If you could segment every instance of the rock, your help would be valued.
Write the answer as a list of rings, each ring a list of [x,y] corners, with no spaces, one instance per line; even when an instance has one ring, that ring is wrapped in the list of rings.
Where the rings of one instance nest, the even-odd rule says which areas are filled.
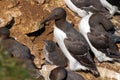
[[[48,77],[50,73],[53,69],[57,67],[57,66],[45,65],[44,65],[40,71],[42,75],[43,73],[43,76],[45,80],[48,80]]]
[[[51,0],[35,0],[33,1],[39,4],[44,4],[49,2]]]
[[[10,23],[13,18],[12,16],[8,14],[4,14],[0,13],[0,27],[4,27]]]
[[[9,0],[9,5],[7,5],[8,10],[9,9],[15,7],[17,7],[18,3],[19,5],[19,0]]]
[[[43,48],[44,44],[42,40],[45,39],[49,40],[53,40],[53,32],[52,34],[53,28],[53,22],[51,22],[47,23],[45,27],[45,31],[43,31],[40,35],[36,37],[35,36],[29,37],[31,36],[26,36],[26,34],[31,33],[38,30],[39,29],[43,27],[43,26],[40,25],[40,23],[43,19],[44,18],[48,15],[51,10],[57,7],[62,7],[66,10],[68,15],[67,18],[70,22],[74,24],[76,29],[77,29],[80,18],[70,10],[66,6],[64,3],[64,0],[0,0],[0,27],[7,25],[11,22],[12,18],[14,17],[15,24],[14,22],[13,26],[10,28],[11,34],[11,36],[15,38],[20,42],[29,47],[33,55],[34,53],[35,57],[34,61],[38,68],[41,68],[41,64],[45,63],[44,62]],[[88,73],[81,72],[77,72],[79,73],[87,80],[109,80],[109,78],[104,78],[106,77],[100,78],[96,78],[92,75]],[[116,72],[119,70],[120,65],[117,66],[115,63],[114,66],[107,62],[108,63],[101,64],[96,66],[99,67],[99,66],[105,68],[112,70],[111,69]],[[115,16],[112,20],[115,25],[119,27],[117,28],[120,29],[120,16],[118,15],[119,16]],[[43,73],[43,74],[47,75],[48,71],[47,72],[46,68],[54,67],[52,66],[45,66],[47,67],[41,70],[43,70],[41,74]],[[33,41],[31,40],[35,38],[35,40]],[[120,49],[120,44],[118,44],[118,45]],[[45,69],[45,73],[44,71]]]

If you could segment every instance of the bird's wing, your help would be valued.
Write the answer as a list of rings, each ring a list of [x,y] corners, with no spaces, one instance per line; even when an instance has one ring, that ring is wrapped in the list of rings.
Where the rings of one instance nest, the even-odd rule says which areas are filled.
[[[110,21],[104,16],[99,14],[97,15],[100,15],[101,19],[100,22],[101,20],[100,24],[101,23],[106,31],[116,30],[114,28],[114,24]]]
[[[75,54],[76,55],[84,55],[84,53],[86,53],[89,49],[89,45],[86,45],[88,44],[81,41],[82,40],[77,40],[70,38],[66,38],[64,41],[66,48],[67,46],[68,51]]]
[[[71,0],[73,4],[75,4],[78,8],[85,7],[89,6],[91,2],[91,0]]]
[[[96,67],[93,60],[90,55],[89,50],[89,45],[86,45],[88,44],[80,40],[76,40],[71,38],[66,38],[64,41],[66,47],[73,57],[79,62],[83,65],[89,68],[90,69],[91,69],[95,68],[96,70]]]
[[[90,41],[95,48],[99,50],[100,49],[106,49],[110,46],[107,44],[105,44],[109,42],[109,37],[106,35],[102,34],[98,34],[96,35],[95,33],[95,35],[91,33],[88,33],[88,37]]]

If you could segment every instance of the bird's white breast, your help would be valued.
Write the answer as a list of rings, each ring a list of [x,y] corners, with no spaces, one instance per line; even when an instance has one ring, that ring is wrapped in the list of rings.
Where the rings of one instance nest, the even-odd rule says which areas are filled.
[[[114,60],[108,57],[103,53],[102,52],[97,50],[91,43],[87,35],[88,32],[92,32],[90,30],[89,20],[92,15],[92,13],[90,13],[90,14],[82,18],[79,24],[79,32],[84,36],[88,43],[91,49],[97,58],[100,62],[105,61],[110,61]]]
[[[85,33],[91,32],[90,29],[89,23],[89,19],[92,15],[92,13],[88,13],[90,14],[86,16],[81,19],[79,26],[79,31],[83,34],[87,34]]]
[[[89,14],[86,12],[86,11],[79,8],[74,5],[71,0],[64,0],[65,4],[73,11],[79,15],[80,17],[84,17],[85,16]]]
[[[117,12],[118,11],[119,13],[118,8],[116,6],[112,6],[110,3],[105,0],[100,0],[101,4],[106,8],[107,8],[112,16],[116,13],[114,12]]]
[[[64,39],[67,38],[66,34],[61,30],[55,26],[54,27],[54,37],[58,44],[61,49],[66,57],[69,61],[70,65],[70,69],[73,70],[80,70],[81,69],[86,70],[86,67],[82,66],[75,58],[73,58],[69,51],[67,49],[64,43]]]

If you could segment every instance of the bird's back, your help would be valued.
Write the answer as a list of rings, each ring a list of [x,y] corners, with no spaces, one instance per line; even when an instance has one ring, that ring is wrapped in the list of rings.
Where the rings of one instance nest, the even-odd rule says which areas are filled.
[[[26,46],[13,39],[9,38],[9,39],[4,40],[0,43],[3,47],[3,48],[9,52],[15,57],[23,59],[32,59],[33,61],[33,57],[31,53],[30,54],[30,49]]]

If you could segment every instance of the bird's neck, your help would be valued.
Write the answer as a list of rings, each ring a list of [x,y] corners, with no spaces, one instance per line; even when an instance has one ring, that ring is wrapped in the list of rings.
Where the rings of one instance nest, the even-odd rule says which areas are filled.
[[[65,18],[61,18],[63,19],[55,20],[55,23],[56,27],[57,27],[62,30],[64,31],[65,27],[66,28],[68,27],[64,25],[67,23],[67,22]]]
[[[62,19],[57,19],[55,20],[55,24],[58,25],[62,24],[67,21],[66,20],[65,18],[60,18]]]

